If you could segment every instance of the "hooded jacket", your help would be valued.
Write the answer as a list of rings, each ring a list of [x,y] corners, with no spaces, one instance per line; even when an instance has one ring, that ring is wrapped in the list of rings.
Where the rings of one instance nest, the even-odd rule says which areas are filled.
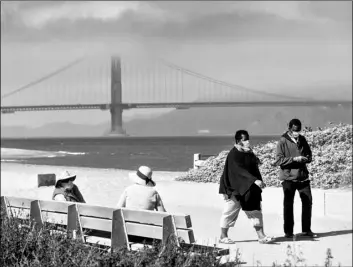
[[[297,143],[294,142],[289,135],[287,131],[281,137],[277,144],[276,153],[276,160],[275,165],[280,167],[279,174],[279,179],[282,180],[303,181],[309,178],[309,173],[306,164],[312,162],[312,152],[309,145],[306,140],[304,136],[299,135]],[[308,162],[297,162],[292,159],[298,156],[304,156],[308,158]]]

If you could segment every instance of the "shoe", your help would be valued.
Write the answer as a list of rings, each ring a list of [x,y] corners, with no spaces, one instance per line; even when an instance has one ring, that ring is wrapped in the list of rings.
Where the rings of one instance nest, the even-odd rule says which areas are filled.
[[[233,244],[237,243],[233,240],[227,237],[221,239],[219,239],[219,243],[226,244]]]
[[[299,235],[302,237],[317,238],[318,236],[318,235],[310,231],[311,232],[303,232]]]
[[[270,244],[275,242],[275,238],[274,237],[266,236],[263,238],[258,240],[260,244]]]
[[[294,235],[292,234],[285,234],[285,236],[283,237],[288,238],[294,238]]]

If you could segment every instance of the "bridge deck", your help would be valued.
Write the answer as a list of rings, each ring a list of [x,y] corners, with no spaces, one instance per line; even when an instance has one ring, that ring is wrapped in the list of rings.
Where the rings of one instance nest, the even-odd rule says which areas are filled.
[[[173,103],[123,103],[115,105],[124,109],[141,108],[169,108],[184,109],[202,107],[245,107],[250,106],[265,107],[272,106],[270,107],[279,106],[324,106],[328,107],[345,106],[352,106],[352,101],[264,101],[262,102],[202,102],[180,103],[177,102]],[[112,105],[110,104],[77,104],[73,105],[54,105],[32,106],[2,106],[1,111],[3,114],[24,111],[39,111],[62,110],[83,110],[92,109],[109,110]]]

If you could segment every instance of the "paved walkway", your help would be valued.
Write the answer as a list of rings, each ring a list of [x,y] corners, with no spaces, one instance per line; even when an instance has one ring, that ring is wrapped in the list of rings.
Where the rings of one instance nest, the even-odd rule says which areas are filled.
[[[283,240],[283,226],[282,207],[283,197],[281,188],[266,188],[263,194],[264,221],[266,234],[278,237],[278,242],[268,245],[258,243],[256,233],[242,210],[235,227],[230,229],[229,236],[238,242],[234,245],[217,244],[220,246],[229,247],[233,257],[238,247],[241,253],[241,259],[246,263],[242,266],[256,266],[258,260],[264,266],[271,266],[276,260],[278,264],[284,264],[287,258],[287,248],[289,244],[298,256],[302,252],[307,266],[324,266],[327,249],[331,247],[334,266],[338,266],[338,262],[343,266],[352,266],[352,190],[313,190],[313,207],[312,230],[320,235],[318,239]],[[195,237],[198,243],[213,245],[219,239],[219,220],[222,209],[222,201],[216,193],[219,187],[214,184],[203,184],[185,183],[177,185],[173,194],[166,194],[162,192],[170,192],[170,186],[175,186],[175,183],[159,182],[159,189],[168,209],[174,212],[181,212],[191,215]],[[296,194],[295,205],[295,233],[301,233],[301,202],[298,194]]]

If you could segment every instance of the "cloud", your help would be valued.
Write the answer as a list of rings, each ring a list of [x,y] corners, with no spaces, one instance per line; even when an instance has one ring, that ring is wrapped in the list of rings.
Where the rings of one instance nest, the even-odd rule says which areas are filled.
[[[57,39],[61,40],[74,39],[85,39],[108,38],[124,36],[182,39],[221,39],[272,38],[312,38],[332,36],[337,36],[346,38],[351,36],[352,2],[338,2],[333,5],[322,2],[294,1],[207,1],[203,2],[187,1],[156,1],[152,2],[114,1],[105,2],[77,1],[53,1],[49,2],[32,1],[30,2],[6,2],[5,8],[7,24],[4,33],[6,41],[13,39],[23,41]]]
[[[107,21],[119,19],[125,12],[136,10],[139,6],[139,2],[66,2],[59,6],[46,6],[37,8],[28,12],[23,12],[22,19],[27,26],[37,28],[42,28],[48,24],[54,23],[58,21],[66,19],[67,20],[73,22],[73,21],[89,19]]]

